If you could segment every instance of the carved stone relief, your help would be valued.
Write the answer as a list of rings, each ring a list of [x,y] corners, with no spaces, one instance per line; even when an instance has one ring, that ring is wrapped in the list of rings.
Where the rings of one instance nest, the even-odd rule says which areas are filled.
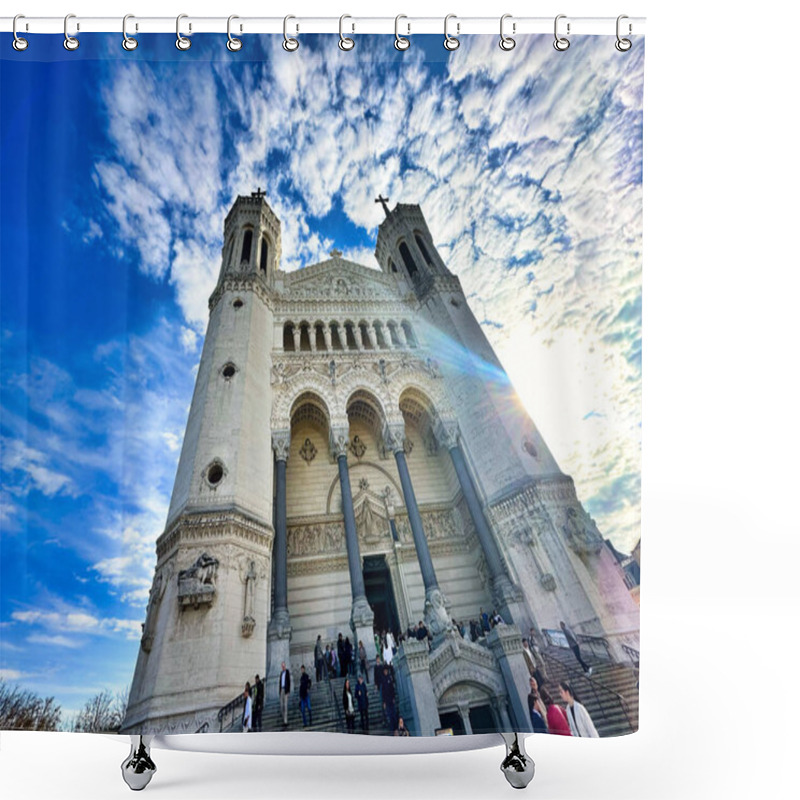
[[[211,605],[214,601],[216,593],[216,578],[219,561],[211,556],[204,552],[190,568],[180,571],[178,577],[178,599],[181,607],[192,606],[197,609],[200,605]]]
[[[298,452],[302,459],[308,464],[314,459],[317,453],[317,449],[310,438],[306,438],[304,443]]]
[[[565,516],[565,521],[562,526],[562,530],[570,547],[579,554],[584,555],[598,554],[603,545],[603,540],[594,521],[581,508],[572,506],[566,509]]]

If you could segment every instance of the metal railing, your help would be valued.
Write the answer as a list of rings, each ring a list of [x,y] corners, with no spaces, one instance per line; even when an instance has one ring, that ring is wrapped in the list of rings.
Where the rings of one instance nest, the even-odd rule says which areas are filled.
[[[635,669],[638,670],[639,668],[640,654],[639,650],[636,649],[625,644],[622,644],[622,648],[627,655],[630,659]]]
[[[635,731],[631,718],[629,706],[623,695],[608,687],[552,654],[546,652],[542,654],[546,664],[550,666],[557,665],[566,671],[571,684],[583,686],[579,681],[584,681],[592,694],[601,715],[606,722],[609,716],[603,708],[603,703],[599,693],[603,693],[614,700],[619,706],[631,731]]]
[[[343,709],[341,699],[336,697],[333,686],[334,680],[332,679],[327,681],[331,701],[336,717],[336,726],[337,732],[341,733],[345,731],[345,722],[343,716]]]
[[[584,634],[576,634],[576,639],[583,650],[595,658],[604,661],[613,661],[607,639],[601,637]],[[542,633],[550,646],[566,649],[570,649],[569,643],[565,634],[560,629],[542,629]]]
[[[583,634],[577,634],[576,637],[580,645],[594,657],[606,661],[612,661],[612,659],[607,639],[600,637]]]
[[[209,727],[209,723],[210,722],[206,721],[197,729],[196,733],[205,733],[208,731]]]

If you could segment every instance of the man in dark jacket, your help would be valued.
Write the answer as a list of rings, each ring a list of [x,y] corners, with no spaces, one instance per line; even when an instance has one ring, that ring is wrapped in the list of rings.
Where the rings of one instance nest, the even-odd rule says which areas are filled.
[[[428,635],[428,631],[422,620],[420,621],[417,628],[416,637],[418,641],[423,641],[427,639]]]
[[[322,680],[323,668],[325,666],[323,648],[321,641],[321,635],[318,635],[315,647],[314,657],[315,659],[315,664],[316,680],[318,683]]]
[[[362,731],[369,732],[369,718],[368,709],[369,703],[367,687],[363,680],[362,675],[358,675],[357,684],[355,690],[355,696],[360,716],[361,727]]]
[[[587,676],[591,676],[592,672],[592,668],[585,662],[581,655],[580,648],[577,638],[570,628],[566,625],[564,621],[560,621],[560,626],[570,648]]]
[[[284,727],[288,726],[288,698],[291,691],[291,673],[286,667],[285,662],[282,662],[279,678],[279,694],[280,704]]]
[[[300,708],[304,727],[309,724],[313,725],[313,720],[310,697],[311,678],[305,671],[304,665],[301,665],[301,673],[299,689]],[[308,711],[308,724],[306,719],[306,714]]]
[[[255,683],[253,721],[253,730],[257,732],[262,732],[262,720],[264,700],[264,683],[257,673],[255,679]]]
[[[383,674],[381,679],[380,690],[387,727],[393,732],[397,723],[397,717],[395,703],[394,681],[389,671],[388,665],[383,665]]]
[[[344,641],[342,633],[339,632],[337,644],[337,652],[339,671],[340,676],[345,676],[345,652]]]

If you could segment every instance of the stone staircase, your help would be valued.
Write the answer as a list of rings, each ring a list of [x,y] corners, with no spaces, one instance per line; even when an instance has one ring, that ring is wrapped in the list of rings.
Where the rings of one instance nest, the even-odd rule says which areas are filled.
[[[321,683],[313,683],[310,690],[313,725],[303,726],[299,702],[298,687],[293,685],[288,707],[288,725],[284,727],[277,690],[267,692],[262,719],[262,731],[302,731],[347,732],[341,698],[345,678],[335,678]],[[367,685],[369,702],[369,734],[374,735],[393,735],[385,725],[381,699],[376,687],[371,682]],[[360,733],[360,716],[356,710],[355,732]],[[351,689],[355,689],[356,681],[351,677]]]
[[[600,736],[605,737],[627,734],[638,730],[638,715],[639,711],[637,677],[631,664],[609,662],[582,654],[592,668],[592,676],[586,677],[570,651],[559,647],[551,646],[543,650],[547,671],[546,687],[558,704],[563,706],[558,687],[559,681],[566,681],[571,685],[578,699],[587,709]]]

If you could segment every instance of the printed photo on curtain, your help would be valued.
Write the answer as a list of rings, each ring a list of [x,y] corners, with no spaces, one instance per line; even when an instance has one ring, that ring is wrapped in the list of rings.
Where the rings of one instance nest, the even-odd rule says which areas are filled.
[[[144,734],[301,731],[407,737],[522,731],[588,737],[623,735],[638,728],[640,517],[643,36],[625,53],[607,36],[578,36],[561,52],[547,35],[518,36],[514,49],[499,48],[497,35],[463,36],[456,50],[443,48],[441,36],[414,35],[404,51],[385,35],[358,35],[349,51],[332,35],[302,35],[294,52],[276,35],[251,36],[233,53],[220,35],[196,35],[181,53],[172,34],[143,35],[135,51],[121,48],[119,34],[92,34],[70,53],[59,35],[35,36],[26,50],[0,49],[1,269],[0,727]]]

